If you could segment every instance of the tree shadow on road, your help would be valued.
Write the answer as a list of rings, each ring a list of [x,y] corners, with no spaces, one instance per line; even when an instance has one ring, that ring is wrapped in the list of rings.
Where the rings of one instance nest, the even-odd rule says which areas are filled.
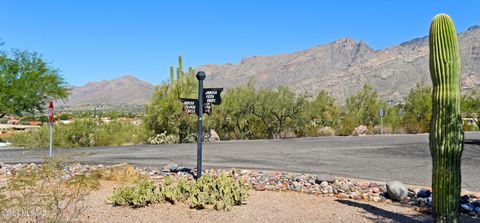
[[[418,216],[408,216],[392,212],[373,206],[369,204],[360,203],[348,200],[335,200],[342,204],[359,208],[363,209],[365,211],[364,216],[375,222],[408,222],[410,223],[431,222],[432,220],[431,216],[420,214],[420,212]]]

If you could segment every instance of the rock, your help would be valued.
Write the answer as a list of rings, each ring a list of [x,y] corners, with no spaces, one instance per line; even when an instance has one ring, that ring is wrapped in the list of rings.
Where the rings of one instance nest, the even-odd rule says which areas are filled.
[[[461,212],[465,213],[469,213],[473,211],[474,211],[474,209],[473,205],[472,205],[468,203],[464,204],[459,205],[461,206]]]
[[[354,129],[354,133],[356,133],[353,135],[361,136],[365,136],[368,132],[368,128],[366,126],[362,125],[359,126]]]
[[[352,199],[357,200],[361,200],[362,198],[363,197],[357,194],[353,194],[355,195],[352,195]]]
[[[292,189],[297,191],[301,189],[302,189],[302,184],[300,182],[296,182],[296,181],[292,183],[293,187]]]
[[[378,187],[375,187],[371,188],[372,193],[376,193],[376,194],[380,193],[380,189]]]
[[[415,206],[418,205],[418,202],[413,200],[414,201],[409,201],[407,204],[411,206]]]
[[[320,187],[325,188],[327,185],[328,187],[328,182],[324,181],[323,180],[320,184]]]
[[[331,175],[325,174],[320,174],[316,176],[315,182],[319,184],[323,182],[324,181],[328,182],[326,183],[331,183],[335,182],[335,177]]]
[[[408,191],[406,187],[402,182],[398,181],[391,181],[386,184],[387,193],[389,194],[390,198],[397,201],[401,201],[405,199],[407,197],[408,193]]]
[[[480,200],[477,200],[472,202],[470,203],[475,207],[480,207]]]
[[[472,193],[472,197],[478,199],[480,199],[480,192],[477,192],[473,194]],[[1,164],[0,163],[0,165],[1,165]]]
[[[158,173],[156,172],[158,172],[156,168],[148,167],[144,169],[146,170],[145,171],[147,175],[152,176],[156,174]]]
[[[165,172],[173,172],[177,171],[178,167],[178,165],[174,163],[168,163],[170,164],[166,164],[163,168],[162,171]]]
[[[333,187],[331,185],[327,185],[325,188],[325,191],[326,189],[328,193],[333,193]]]
[[[266,185],[265,188],[267,190],[274,190],[275,188],[275,186],[271,185]]]
[[[338,198],[343,199],[348,199],[349,198],[347,194],[343,193],[339,193],[335,196]]]
[[[469,203],[470,198],[471,197],[467,195],[463,195],[460,199],[462,204],[465,203]]]
[[[214,129],[210,129],[210,136],[208,140],[208,142],[219,142],[220,140],[220,138],[216,131]]]
[[[255,184],[254,186],[253,184],[253,189],[259,191],[264,191],[266,189],[265,186],[264,186],[260,184]]]
[[[339,187],[339,189],[340,189],[346,192],[350,192],[351,191],[350,187],[351,189],[351,185],[348,183],[343,183],[345,184],[341,184]]]
[[[480,207],[476,207],[472,210],[475,212],[477,213],[475,214],[480,214]]]
[[[178,172],[187,173],[193,173],[191,168],[183,167],[179,167],[175,170]]]
[[[332,190],[334,194],[337,194],[339,191],[338,186],[336,184],[332,184],[330,185],[332,188]]]
[[[370,197],[370,200],[376,202],[382,201],[381,200],[382,198],[378,196],[374,196]]]
[[[5,165],[3,162],[0,162],[0,169],[2,169]]]
[[[362,195],[362,199],[366,201],[369,201],[369,195],[365,193],[363,194]]]
[[[431,196],[431,192],[429,190],[425,189],[421,189],[417,194],[417,197],[424,198],[430,197]]]

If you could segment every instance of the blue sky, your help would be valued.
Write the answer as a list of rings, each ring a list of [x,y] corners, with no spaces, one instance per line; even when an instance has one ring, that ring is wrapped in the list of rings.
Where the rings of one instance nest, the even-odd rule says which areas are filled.
[[[167,78],[170,65],[176,65],[178,54],[184,55],[184,66],[195,66],[211,64],[238,63],[242,57],[263,56],[294,52],[330,42],[340,38],[347,37],[365,41],[373,49],[383,49],[411,39],[427,35],[430,22],[434,15],[441,12],[448,13],[453,19],[456,25],[457,31],[464,31],[472,25],[480,25],[480,1],[428,0],[383,0],[349,1],[335,0],[317,1],[311,0],[277,1],[246,0],[236,1],[214,0],[180,1],[104,1],[86,0],[70,1],[0,0],[0,38],[5,44],[2,49],[18,48],[39,52],[54,67],[58,68],[69,84],[82,85],[89,81],[112,79],[126,74],[130,74],[155,84],[160,83]]]

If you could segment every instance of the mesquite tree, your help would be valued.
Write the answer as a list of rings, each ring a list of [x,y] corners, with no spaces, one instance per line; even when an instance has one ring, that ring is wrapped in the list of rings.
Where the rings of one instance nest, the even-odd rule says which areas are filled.
[[[440,14],[435,16],[431,24],[429,37],[430,53],[430,71],[433,84],[432,105],[432,117],[430,135],[430,148],[433,161],[432,187],[433,191],[433,208],[436,222],[458,222],[461,185],[461,159],[463,148],[464,135],[460,110],[460,58],[458,46],[457,35],[454,25],[450,17],[445,14]]]

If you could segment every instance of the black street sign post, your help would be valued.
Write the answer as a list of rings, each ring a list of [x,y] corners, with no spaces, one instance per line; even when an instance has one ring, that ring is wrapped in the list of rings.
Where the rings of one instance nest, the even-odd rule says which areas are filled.
[[[197,122],[197,168],[196,179],[199,179],[202,175],[202,142],[203,138],[202,134],[203,126],[203,112],[211,116],[212,110],[212,104],[218,105],[221,103],[221,99],[220,94],[223,90],[223,88],[203,88],[203,82],[206,76],[205,72],[201,71],[195,75],[198,81],[198,99],[181,98],[183,105],[183,110],[189,114],[197,114],[198,117]]]
[[[197,134],[197,179],[201,178],[202,172],[202,143],[203,139],[202,132],[203,127],[202,125],[203,113],[203,109],[198,109]],[[206,76],[207,75],[203,72],[201,71],[196,74],[197,81],[198,79],[198,106],[199,108],[203,108],[203,82]]]

